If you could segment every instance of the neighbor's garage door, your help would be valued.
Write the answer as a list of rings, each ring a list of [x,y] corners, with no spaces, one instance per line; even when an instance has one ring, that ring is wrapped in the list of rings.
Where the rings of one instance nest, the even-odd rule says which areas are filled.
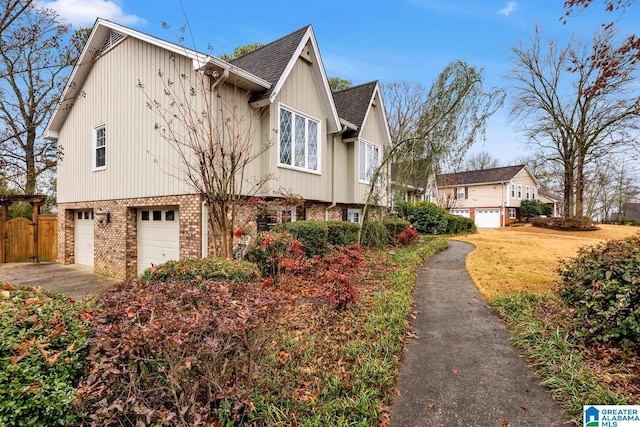
[[[79,210],[75,212],[74,229],[74,252],[75,264],[94,266],[94,226],[93,211],[85,210]]]
[[[469,209],[453,209],[452,211],[451,209],[451,214],[461,216],[466,218],[470,218],[470,213]]]
[[[177,207],[155,207],[151,208],[138,208],[137,233],[138,266],[137,270],[139,276],[144,270],[154,265],[158,265],[170,260],[175,260],[179,259],[179,219]]]
[[[475,223],[477,228],[500,228],[500,209],[475,209]]]

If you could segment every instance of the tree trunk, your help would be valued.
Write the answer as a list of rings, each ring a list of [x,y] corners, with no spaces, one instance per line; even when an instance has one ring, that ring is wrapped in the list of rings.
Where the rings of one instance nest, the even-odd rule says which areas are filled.
[[[585,153],[579,150],[578,155],[576,173],[576,188],[575,192],[576,196],[576,218],[583,218],[584,212],[584,195],[585,177],[584,173],[585,161]]]
[[[573,217],[573,187],[574,173],[572,165],[564,164],[564,187],[563,196],[564,198],[563,215],[565,218],[569,218]]]

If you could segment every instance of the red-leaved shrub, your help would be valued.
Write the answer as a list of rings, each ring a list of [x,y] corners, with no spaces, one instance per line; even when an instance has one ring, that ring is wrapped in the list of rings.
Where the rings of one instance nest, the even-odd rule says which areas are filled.
[[[414,228],[410,227],[409,227],[402,231],[403,232],[397,234],[396,237],[399,243],[403,245],[408,245],[418,240],[419,236],[419,234]]]
[[[79,412],[86,423],[97,425],[166,425],[180,426],[243,424],[243,418],[253,406],[249,398],[254,380],[253,370],[265,347],[269,321],[278,311],[280,304],[274,293],[253,283],[205,282],[193,287],[180,282],[164,283],[159,282],[129,281],[116,285],[101,298],[99,308],[90,314],[90,323],[95,333],[90,341],[89,372],[79,386]]]
[[[358,273],[358,268],[362,262],[361,253],[361,248],[358,244],[353,246],[344,247],[328,255],[322,259],[318,258],[318,279],[320,283],[326,287],[326,300],[338,310],[342,310],[346,308],[348,304],[357,301],[359,295],[353,279]]]

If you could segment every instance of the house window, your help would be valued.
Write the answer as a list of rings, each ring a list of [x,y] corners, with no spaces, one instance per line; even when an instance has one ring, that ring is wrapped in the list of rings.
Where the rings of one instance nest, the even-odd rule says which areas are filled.
[[[515,190],[515,184],[511,184],[511,198],[515,198],[516,195]]]
[[[529,200],[531,196],[530,191],[530,186],[526,186],[526,199]]]
[[[319,172],[319,143],[318,139],[319,131],[319,121],[313,119],[294,112],[280,106],[279,131],[279,164],[289,166],[309,171]]]
[[[371,179],[380,164],[380,148],[364,140],[360,140],[359,147],[359,181],[367,184],[371,183]]]
[[[147,210],[143,210],[141,213],[141,220],[144,221],[149,221],[150,217],[149,216],[149,211]]]
[[[346,221],[354,223],[360,223],[361,218],[362,214],[362,210],[360,209],[347,209]]]
[[[458,187],[457,190],[457,199],[462,200],[466,199],[466,187]]]
[[[94,128],[94,170],[100,170],[106,168],[106,127],[104,124]]]
[[[297,211],[295,208],[291,208],[285,209],[281,207],[273,207],[268,214],[258,217],[257,223],[258,231],[267,231],[271,229],[275,224],[295,222],[299,216]],[[304,211],[300,210],[302,214],[300,219],[304,219]]]
[[[516,219],[516,209],[514,208],[509,208],[508,215],[509,219]]]
[[[535,187],[533,187],[531,188],[532,198],[534,200],[536,200],[536,191]]]
[[[522,199],[522,185],[518,185],[517,188],[518,194],[517,192],[517,197],[518,199]]]

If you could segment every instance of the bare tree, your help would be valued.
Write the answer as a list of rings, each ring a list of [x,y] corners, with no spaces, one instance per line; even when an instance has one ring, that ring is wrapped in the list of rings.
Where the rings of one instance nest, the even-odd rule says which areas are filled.
[[[72,38],[73,42],[69,42],[70,27],[60,23],[58,16],[52,11],[30,6],[23,8],[21,14],[13,18],[11,22],[0,35],[0,43],[3,47],[0,51],[0,155],[2,162],[0,166],[0,175],[14,186],[29,194],[35,193],[38,185],[38,177],[56,169],[57,151],[55,142],[42,139],[40,132],[56,105],[66,79],[66,72],[77,59],[83,43],[76,38]]]
[[[378,183],[380,179],[388,175],[391,163],[395,164],[394,185],[410,185],[417,188],[427,188],[444,165],[450,162],[459,162],[472,144],[479,138],[484,136],[486,120],[502,105],[504,94],[501,90],[483,91],[483,71],[461,61],[455,61],[447,66],[439,75],[428,92],[420,85],[397,83],[385,86],[384,94],[393,146],[384,155],[379,166],[373,174],[372,183]],[[384,189],[389,195],[389,187],[372,184],[366,198],[363,214],[366,218],[368,207],[375,201],[380,199],[380,191]]]
[[[4,5],[4,9],[0,13],[0,37],[6,29],[10,27],[17,18],[29,8],[33,0],[3,0]]]
[[[181,160],[180,171],[187,181],[208,203],[208,221],[214,235],[214,250],[216,255],[230,259],[233,255],[233,233],[237,223],[238,209],[245,199],[259,191],[269,179],[269,175],[257,176],[249,173],[249,167],[268,147],[271,142],[261,145],[256,143],[263,110],[255,110],[248,105],[250,94],[234,84],[231,77],[225,82],[214,70],[185,72],[179,57],[171,56],[171,62],[174,69],[169,72],[160,71],[158,74],[163,86],[161,98],[147,92],[144,84],[140,81],[138,86],[144,91],[149,109],[156,113],[158,119],[154,128],[177,152]],[[178,76],[174,81],[171,76]]]
[[[523,120],[525,131],[546,159],[561,164],[563,169],[564,215],[582,217],[584,208],[585,169],[587,165],[618,150],[627,149],[635,143],[634,132],[639,129],[640,108],[640,95],[634,90],[636,63],[631,54],[618,64],[617,75],[608,77],[606,86],[593,90],[593,83],[606,70],[602,68],[602,59],[612,54],[611,50],[614,43],[614,33],[609,27],[596,34],[591,44],[573,39],[563,49],[550,40],[545,46],[539,29],[528,45],[521,44],[512,48],[516,65],[512,77],[515,83],[512,115]]]
[[[481,170],[499,167],[500,165],[500,160],[492,155],[486,151],[481,151],[476,153],[471,154],[466,157],[461,165],[460,169],[466,171],[477,170]]]
[[[494,89],[488,92],[483,89],[483,71],[461,61],[455,61],[447,66],[436,79],[428,92],[421,84],[394,83],[385,87],[384,93],[393,147],[388,154],[396,165],[395,181],[401,183],[409,183],[417,187],[426,188],[446,165],[459,163],[473,143],[484,136],[486,120],[502,105],[504,94],[501,90]]]

